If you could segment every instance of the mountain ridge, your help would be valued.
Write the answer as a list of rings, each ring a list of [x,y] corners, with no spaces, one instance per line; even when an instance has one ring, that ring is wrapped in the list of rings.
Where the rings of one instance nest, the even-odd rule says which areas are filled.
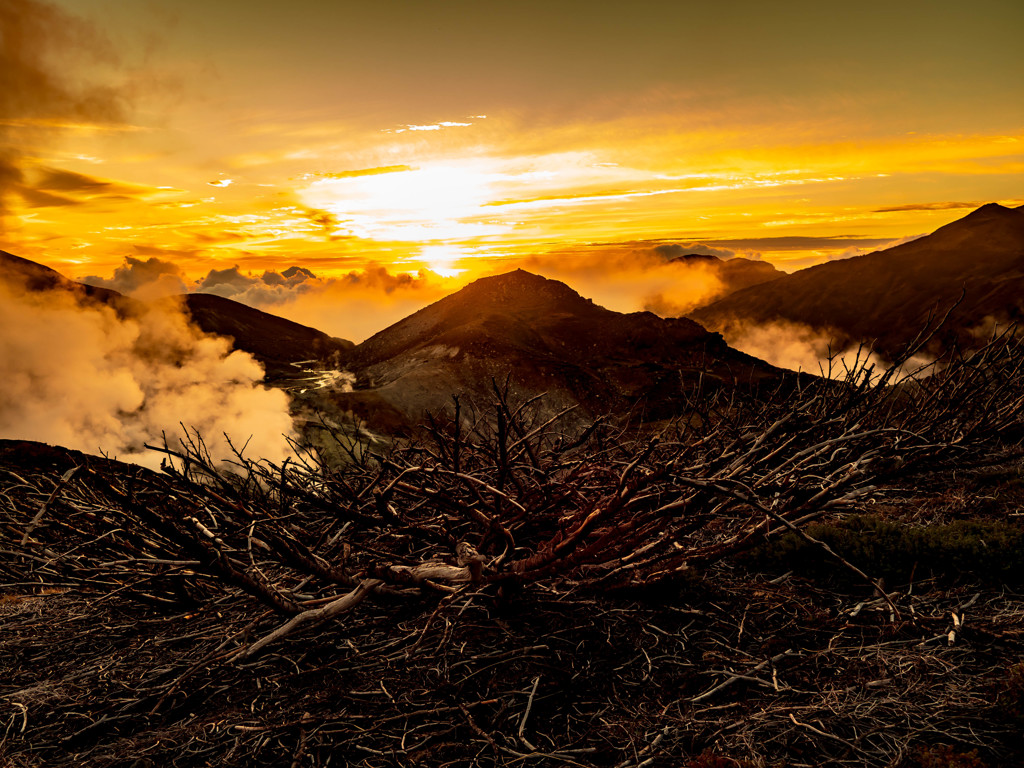
[[[345,361],[357,378],[353,392],[338,395],[338,404],[372,420],[374,407],[403,414],[410,422],[450,405],[450,396],[457,393],[479,401],[491,398],[492,381],[509,383],[524,398],[544,393],[551,409],[579,405],[586,419],[643,402],[656,419],[670,415],[688,395],[701,387],[752,385],[781,376],[780,371],[727,345],[722,337],[685,318],[662,318],[650,312],[617,313],[593,303],[564,283],[520,270],[480,279],[379,332],[354,348]]]
[[[1007,324],[1021,319],[1024,290],[1024,208],[1008,208],[992,202],[924,237],[881,251],[809,267],[773,281],[743,289],[688,314],[693,319],[731,339],[750,326],[782,322],[799,324],[829,335],[841,346],[862,341],[874,342],[878,350],[893,357],[921,330],[929,316],[951,310],[948,326],[935,337],[933,351],[973,344],[984,335],[985,318]]]

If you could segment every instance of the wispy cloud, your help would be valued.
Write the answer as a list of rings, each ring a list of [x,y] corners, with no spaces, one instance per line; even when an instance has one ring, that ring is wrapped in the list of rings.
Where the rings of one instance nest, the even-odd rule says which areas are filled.
[[[303,178],[344,179],[379,175],[417,170],[414,166],[406,165],[391,165],[370,168],[350,170],[335,172],[318,172],[305,175]]]
[[[974,201],[970,202],[939,202],[908,204],[874,209],[873,213],[903,212],[910,211],[930,211],[941,210],[974,209],[979,207],[990,201]]]
[[[424,124],[420,125],[412,124],[408,124],[401,128],[387,130],[384,132],[399,134],[411,131],[413,132],[432,131],[439,131],[443,129],[457,127],[470,127],[473,123],[449,121],[444,121],[434,124]]]

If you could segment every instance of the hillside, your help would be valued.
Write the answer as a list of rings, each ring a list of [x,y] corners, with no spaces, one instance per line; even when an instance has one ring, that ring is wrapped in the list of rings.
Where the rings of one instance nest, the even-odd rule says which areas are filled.
[[[752,325],[783,321],[809,326],[835,338],[838,347],[862,341],[875,341],[877,349],[892,356],[917,335],[931,313],[941,316],[963,298],[936,339],[935,349],[944,349],[953,344],[975,346],[990,333],[993,320],[1004,325],[1021,320],[1024,302],[1024,209],[988,204],[925,237],[882,251],[808,268],[770,282],[742,290],[689,314],[698,322],[731,338]]]
[[[354,392],[340,396],[339,402],[363,411],[372,420],[374,409],[387,409],[415,423],[428,411],[450,407],[452,393],[483,404],[493,397],[492,380],[510,384],[523,399],[547,392],[546,404],[553,409],[579,404],[583,419],[636,407],[654,419],[676,414],[681,403],[699,387],[750,386],[780,377],[778,370],[728,347],[721,337],[686,319],[663,319],[649,312],[623,314],[607,310],[584,298],[563,283],[520,270],[480,280],[393,325],[356,346],[346,357],[348,368],[358,376]]]
[[[864,768],[1000,768],[1024,761],[1019,735],[1024,716],[1024,547],[1021,436],[1024,394],[1018,343],[1006,342],[902,391],[817,381],[786,396],[754,403],[709,396],[655,439],[602,425],[580,432],[560,420],[538,424],[532,413],[498,402],[471,429],[440,429],[422,443],[397,445],[330,471],[308,455],[277,466],[254,460],[221,473],[193,450],[159,473],[37,443],[0,441],[0,706],[2,755],[12,766],[330,766],[545,765],[716,768],[824,765]]]
[[[302,373],[292,364],[303,361],[335,359],[353,346],[352,342],[332,337],[323,332],[215,295],[196,293],[181,297],[182,303],[196,327],[204,333],[230,338],[233,348],[247,352],[263,365],[269,379],[292,378]],[[144,303],[109,289],[76,282],[39,263],[0,251],[0,275],[29,292],[64,291],[87,303],[94,302],[112,307],[121,315],[141,316],[144,312]]]
[[[336,338],[316,329],[247,306],[238,302],[212,294],[192,293],[184,296],[183,301],[193,321],[203,332],[231,338],[234,348],[251,353],[264,367],[270,380],[296,375],[294,363],[318,360],[328,362],[332,360],[337,364],[338,359],[354,346],[350,341]]]
[[[27,291],[34,292],[58,289],[72,293],[85,300],[90,300],[114,306],[128,300],[116,291],[72,281],[50,268],[38,263],[0,250],[0,276],[7,282],[18,286]]]

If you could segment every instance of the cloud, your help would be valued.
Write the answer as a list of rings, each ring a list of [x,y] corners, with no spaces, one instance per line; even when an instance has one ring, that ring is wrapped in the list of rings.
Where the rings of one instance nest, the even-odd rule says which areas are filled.
[[[10,194],[21,190],[25,150],[33,133],[51,125],[88,123],[111,124],[124,122],[126,108],[125,93],[109,84],[91,83],[81,76],[77,62],[116,64],[117,57],[113,47],[94,26],[52,4],[38,0],[5,0],[0,5],[0,121],[0,228],[8,211],[7,205]],[[44,198],[35,197],[38,205]]]
[[[450,285],[426,270],[415,274],[393,273],[381,265],[353,271],[340,276],[325,278],[304,267],[292,266],[282,271],[266,270],[260,275],[246,274],[236,265],[228,269],[212,270],[194,286],[194,290],[218,295],[319,329],[332,335],[359,342],[450,292]]]
[[[454,127],[470,127],[473,123],[450,121],[442,121],[442,122],[431,124],[407,124],[401,128],[384,131],[386,132],[400,134],[409,131],[416,132],[429,131],[431,132]]]
[[[732,258],[736,255],[735,251],[722,248],[715,248],[702,243],[692,242],[687,244],[677,243],[665,243],[657,245],[652,248],[653,252],[667,260],[689,255],[713,256],[723,260]]]
[[[18,185],[17,190],[27,206],[31,208],[58,207],[76,206],[81,204],[81,201],[72,198],[43,191],[24,186]]]
[[[363,177],[418,170],[416,167],[408,165],[391,165],[377,167],[336,172],[323,172],[311,174],[311,177],[331,179],[341,179]]]
[[[239,267],[236,265],[232,267],[219,270],[211,269],[205,278],[201,279],[197,285],[197,291],[229,296],[239,293],[259,282],[256,278],[242,274]]]
[[[135,200],[145,196],[151,190],[144,187],[95,177],[63,169],[47,167],[38,167],[21,177],[32,179],[30,183],[19,184],[15,188],[29,207],[57,207],[78,205],[90,200]]]
[[[105,191],[111,186],[110,182],[79,173],[61,169],[43,167],[39,169],[42,178],[35,183],[35,188],[50,191],[96,193]]]
[[[584,296],[607,308],[621,312],[651,311],[663,316],[679,316],[723,294],[726,286],[716,270],[706,262],[670,261],[663,246],[614,245],[610,244],[554,251],[502,264],[501,271],[517,267],[565,282]]]
[[[917,211],[952,210],[961,209],[975,209],[984,205],[987,201],[976,201],[972,202],[936,202],[930,203],[910,204],[874,209],[873,212],[878,213],[896,212]]]
[[[135,298],[150,299],[187,293],[188,286],[184,272],[174,263],[154,257],[144,260],[126,256],[124,265],[117,268],[110,280],[95,276],[88,276],[81,281],[87,284],[110,289]]]
[[[873,375],[877,376],[887,369],[891,363],[864,346],[854,345],[841,349],[835,348],[833,337],[828,331],[818,330],[802,324],[785,321],[775,321],[762,324],[730,322],[723,332],[727,342],[733,347],[778,367],[838,379],[845,379],[849,373],[866,368],[874,368]],[[906,361],[894,377],[896,382],[910,376],[930,374],[934,359],[924,355],[917,355]]]
[[[706,241],[709,245],[742,251],[749,250],[770,252],[775,251],[822,250],[853,247],[876,248],[890,242],[890,238],[873,238],[853,236],[830,236],[822,237],[800,236],[780,236],[776,237],[720,239]]]
[[[321,209],[302,207],[301,209],[304,215],[317,227],[321,230],[325,240],[334,241],[345,239],[350,236],[344,235],[338,235],[337,232],[342,228],[342,224],[336,216],[332,212]]]
[[[8,280],[0,282],[0,326],[17,331],[0,335],[0,364],[5,372],[4,398],[0,399],[0,438],[41,440],[92,453],[100,452],[150,466],[159,466],[160,455],[144,449],[144,443],[161,444],[163,434],[173,446],[184,435],[180,423],[200,434],[214,457],[220,461],[231,456],[228,438],[238,447],[247,446],[245,456],[280,461],[290,453],[285,436],[293,433],[286,394],[262,386],[263,369],[248,354],[231,350],[228,340],[203,334],[189,322],[176,301],[139,304],[122,308],[120,314],[106,305],[80,304],[71,293],[60,291],[31,292]]]
[[[451,292],[455,285],[428,271],[395,273],[380,265],[352,271],[337,277],[322,277],[306,267],[294,265],[280,271],[267,269],[260,274],[244,272],[239,265],[221,269],[212,269],[195,283],[188,281],[182,270],[171,261],[155,257],[146,260],[128,257],[110,278],[91,276],[82,280],[88,284],[113,289],[133,296],[149,298],[182,292],[201,292],[215,294],[316,328],[338,337],[360,341]]]
[[[428,271],[421,271],[415,274],[394,273],[380,266],[350,272],[338,278],[305,280],[288,293],[277,294],[286,301],[259,307],[297,322],[314,327],[336,336],[359,342],[453,292],[454,284]]]

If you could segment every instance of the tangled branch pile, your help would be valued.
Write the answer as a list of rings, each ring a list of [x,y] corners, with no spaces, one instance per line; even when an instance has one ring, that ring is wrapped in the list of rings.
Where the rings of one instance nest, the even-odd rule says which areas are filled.
[[[212,463],[200,438],[169,454],[164,474],[22,445],[4,454],[0,517],[6,644],[17,661],[0,690],[7,720],[3,743],[14,764],[119,764],[129,756],[159,764],[365,764],[484,764],[667,765],[692,764],[895,765],[918,743],[1007,754],[1006,724],[983,714],[980,689],[1020,646],[1024,600],[985,593],[890,591],[870,573],[806,534],[808,524],[883,497],[894,483],[948,466],[969,464],[1019,439],[1024,396],[1020,343],[1006,336],[973,357],[949,360],[929,378],[893,383],[897,367],[879,375],[857,368],[842,382],[799,380],[756,398],[693,395],[690,412],[656,429],[596,423],[580,434],[563,434],[559,416],[539,423],[532,408],[496,386],[494,408],[477,413],[456,400],[451,414],[431,420],[420,442],[375,453],[338,435],[349,463],[332,469],[305,451],[280,467],[240,457],[228,472]],[[792,530],[826,552],[870,594],[843,595],[811,583],[742,573],[737,556]],[[986,610],[973,632],[1000,646],[996,655],[965,646],[964,609]]]

